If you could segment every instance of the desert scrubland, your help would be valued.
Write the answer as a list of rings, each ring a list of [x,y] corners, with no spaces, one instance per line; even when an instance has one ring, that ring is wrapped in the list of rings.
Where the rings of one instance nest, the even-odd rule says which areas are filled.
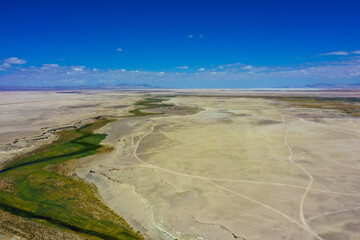
[[[81,159],[71,166],[77,177],[95,186],[99,198],[110,208],[147,239],[276,239],[293,240],[330,239],[358,239],[360,234],[360,178],[358,174],[360,167],[360,118],[348,112],[349,108],[357,110],[359,102],[339,99],[334,102],[325,99],[330,98],[356,97],[357,92],[278,92],[171,90],[167,91],[114,92],[110,91],[71,93],[11,93],[1,94],[1,106],[0,131],[3,159],[8,160],[56,138],[50,131],[48,139],[34,140],[38,135],[42,136],[49,129],[89,122],[96,116],[106,116],[115,120],[94,132],[107,135],[101,144],[110,149]],[[304,99],[278,99],[284,97],[320,97],[316,100],[311,99],[304,105]]]

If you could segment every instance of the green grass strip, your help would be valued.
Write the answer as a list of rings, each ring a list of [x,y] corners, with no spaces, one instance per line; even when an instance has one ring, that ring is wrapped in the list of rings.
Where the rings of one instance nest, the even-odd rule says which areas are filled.
[[[93,123],[85,125],[78,129],[72,130],[66,130],[61,132],[57,141],[42,147],[31,154],[15,160],[11,162],[0,171],[0,181],[7,183],[8,189],[0,189],[0,209],[11,213],[18,216],[28,218],[41,223],[45,222],[54,226],[98,239],[120,240],[123,239],[144,239],[141,235],[135,233],[125,220],[117,215],[106,206],[96,197],[93,189],[86,183],[61,173],[64,166],[69,160],[77,159],[96,154],[101,147],[100,142],[107,136],[104,134],[95,134],[94,131],[111,122],[113,120],[99,119]]]

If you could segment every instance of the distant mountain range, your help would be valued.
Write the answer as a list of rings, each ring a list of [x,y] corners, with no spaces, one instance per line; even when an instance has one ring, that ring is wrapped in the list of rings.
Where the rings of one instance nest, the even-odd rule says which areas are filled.
[[[12,86],[0,85],[0,91],[49,91],[56,90],[54,91],[67,90],[96,90],[117,89],[159,89],[160,87],[147,84],[132,84],[120,83],[122,84],[117,84],[109,85],[105,84],[101,85],[75,86],[51,86],[47,87],[35,86]]]
[[[42,86],[44,87],[38,86],[16,86],[0,85],[0,91],[45,91],[80,90],[104,90],[109,89],[107,90],[116,89],[161,89],[161,87],[148,84],[133,84],[122,83],[118,84],[111,84],[91,85],[69,86]],[[308,88],[331,89],[344,89],[348,90],[355,89],[360,89],[360,83],[352,84],[340,84],[318,83],[313,84],[308,84],[301,87],[294,87],[297,88]],[[284,86],[280,88],[295,88],[290,86]]]
[[[347,89],[356,88],[360,88],[360,83],[352,84],[337,84],[321,83],[317,83],[315,84],[311,84],[305,85],[302,87],[307,88],[325,88],[329,89],[334,88],[342,88]]]

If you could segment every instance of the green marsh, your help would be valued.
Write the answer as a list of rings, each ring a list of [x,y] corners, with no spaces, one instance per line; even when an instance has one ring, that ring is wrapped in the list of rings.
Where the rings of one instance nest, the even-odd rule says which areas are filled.
[[[4,187],[0,188],[0,209],[22,217],[34,220],[53,227],[69,230],[90,239],[107,239],[111,240],[124,239],[143,239],[141,235],[135,233],[125,220],[114,213],[97,198],[94,189],[88,184],[79,179],[63,174],[64,164],[71,164],[71,161],[98,153],[103,147],[99,143],[107,136],[103,134],[94,134],[95,131],[113,120],[99,119],[78,129],[61,131],[57,141],[42,147],[33,153],[13,161],[0,171],[0,181]]]

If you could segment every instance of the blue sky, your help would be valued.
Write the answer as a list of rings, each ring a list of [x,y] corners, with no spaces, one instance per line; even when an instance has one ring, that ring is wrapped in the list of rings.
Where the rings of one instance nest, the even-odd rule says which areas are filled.
[[[0,11],[0,85],[56,86],[63,85],[81,85],[131,83],[145,83],[172,88],[227,88],[301,86],[314,83],[326,83],[349,84],[360,83],[360,3],[356,1],[320,1],[316,0],[290,1],[256,1],[226,0],[218,1],[206,0],[180,1],[176,0],[158,1],[111,1],[107,0],[63,1],[12,0],[2,1]]]

